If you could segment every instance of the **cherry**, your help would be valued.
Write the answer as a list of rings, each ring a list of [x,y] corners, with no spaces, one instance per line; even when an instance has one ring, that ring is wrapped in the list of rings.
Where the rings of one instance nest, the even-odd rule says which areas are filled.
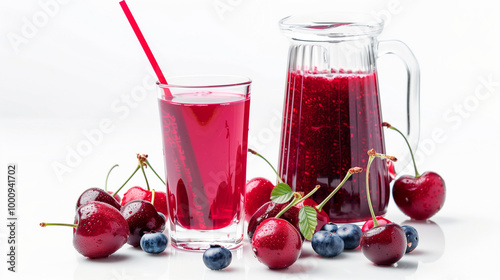
[[[393,197],[396,204],[402,212],[411,218],[417,220],[427,220],[437,213],[444,205],[446,189],[445,188],[445,183],[441,176],[434,172],[429,171],[415,177],[407,175],[399,177],[395,182],[393,188]]]
[[[360,244],[362,252],[369,260],[378,265],[392,265],[401,259],[405,253],[407,244],[406,237],[403,229],[398,225],[394,223],[388,223],[390,224],[380,225],[369,230],[363,233]]]
[[[246,186],[245,201],[245,220],[249,221],[252,216],[261,206],[270,201],[271,192],[274,186],[270,181],[264,178],[260,177],[256,177],[247,182]]]
[[[118,210],[120,210],[121,206],[119,202],[120,200],[119,195],[107,191],[107,183],[109,175],[114,168],[119,165],[114,165],[109,171],[106,177],[105,186],[104,184],[104,189],[95,188],[91,188],[84,191],[80,196],[77,201],[76,206],[76,210],[81,206],[94,201],[98,201],[106,203],[114,207]]]
[[[385,122],[382,125],[398,132],[405,140],[409,148],[413,163],[415,172],[415,176],[405,175],[398,178],[395,182],[393,188],[393,197],[396,204],[403,213],[416,220],[427,220],[438,212],[444,206],[446,189],[444,180],[441,176],[434,172],[429,171],[420,175],[417,169],[412,150],[405,136],[396,128]]]
[[[144,169],[145,166],[149,167],[161,181],[164,185],[165,183],[152,167],[147,159],[148,155],[142,154],[137,154],[137,158],[139,162],[136,168],[130,176],[125,182],[115,193],[115,194],[121,190],[136,173],[140,168],[142,171],[146,182],[147,190],[144,189],[138,186],[135,186],[131,188],[124,194],[121,203],[122,207],[129,202],[135,200],[141,200],[152,201],[152,191],[150,190],[149,183],[146,176]],[[167,205],[166,192],[157,191],[155,194],[155,201],[154,205],[156,209],[167,217],[168,215]]]
[[[127,191],[123,196],[122,203],[121,201],[122,206],[133,200],[139,200],[152,201],[152,191],[144,189],[138,186],[134,186]],[[168,215],[166,197],[166,192],[155,191],[154,205],[158,212],[160,212],[166,216]]]
[[[372,228],[373,228],[374,224],[373,220],[369,219],[371,220],[367,220],[363,225],[361,229],[362,231],[363,232],[364,232]],[[391,223],[391,221],[381,216],[376,216],[376,219],[379,225],[382,225]]]
[[[102,189],[98,188],[91,188],[86,190],[80,195],[80,196],[77,201],[76,205],[76,209],[88,203],[96,201],[106,203],[112,206],[118,210],[120,210],[121,206],[115,198],[107,192]]]
[[[276,203],[271,201],[266,203],[257,210],[254,214],[249,221],[247,229],[248,238],[252,243],[253,236],[258,226],[264,221],[269,218],[275,217],[279,213],[286,207],[288,206],[288,203]],[[295,207],[292,207],[282,215],[282,219],[286,220],[290,223],[300,232],[298,215],[299,213],[299,209]]]
[[[298,258],[300,254],[302,246],[302,241],[300,233],[294,226],[284,219],[274,218],[269,218],[264,221],[258,226],[252,239],[252,249],[258,260],[272,269],[281,269],[286,268],[293,264]]]
[[[153,204],[148,201],[142,200],[134,200],[125,204],[120,211],[128,224],[130,232],[130,236],[128,238],[127,243],[135,247],[139,246],[141,238],[145,233],[152,232],[162,232],[165,228],[165,220],[159,213],[153,205]]]
[[[101,258],[106,257],[115,252],[125,244],[130,234],[127,222],[117,209],[103,202],[94,201],[86,204],[77,209],[74,224],[42,223],[39,226],[66,226],[73,227],[73,244],[76,250],[81,254],[89,258]]]
[[[364,232],[361,237],[360,248],[365,257],[366,257],[376,265],[392,265],[402,258],[406,250],[406,236],[403,229],[399,225],[392,223],[381,225],[380,226],[377,219],[376,219],[371,201],[369,185],[369,172],[372,161],[376,157],[381,157],[396,161],[396,158],[389,156],[376,153],[372,148],[368,153],[369,157],[366,172],[366,191],[367,199],[374,227]]]

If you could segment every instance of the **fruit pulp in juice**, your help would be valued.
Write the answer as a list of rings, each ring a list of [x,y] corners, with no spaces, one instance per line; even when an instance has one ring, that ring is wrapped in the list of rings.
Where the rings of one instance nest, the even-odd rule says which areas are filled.
[[[313,196],[314,200],[319,203],[341,182],[349,168],[357,166],[365,169],[368,157],[367,152],[371,148],[380,153],[385,152],[377,85],[377,78],[375,73],[364,74],[344,73],[316,74],[289,72],[285,99],[283,125],[281,141],[279,172],[281,177],[297,191],[310,192],[317,184],[322,186]],[[323,208],[334,222],[351,222],[360,221],[371,218],[366,197],[365,172],[353,175]],[[370,194],[376,215],[383,215],[386,211],[389,199],[389,186],[390,180],[385,160],[376,159],[370,169]]]
[[[164,153],[166,173],[168,202],[170,219],[187,229],[206,230],[213,230],[223,228],[242,218],[241,213],[246,177],[247,139],[248,131],[250,98],[240,95],[234,94],[207,92],[199,92],[176,95],[172,100],[159,99],[163,135]]]

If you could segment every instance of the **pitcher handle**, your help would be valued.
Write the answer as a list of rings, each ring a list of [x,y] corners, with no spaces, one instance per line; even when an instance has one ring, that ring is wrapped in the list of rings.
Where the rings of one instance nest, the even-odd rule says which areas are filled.
[[[380,41],[378,45],[378,56],[380,57],[387,54],[392,54],[397,56],[405,63],[407,72],[407,119],[406,118],[407,128],[406,136],[414,153],[416,152],[418,145],[420,133],[420,72],[418,63],[414,55],[407,45],[400,41],[394,40],[388,41]],[[406,167],[412,158],[408,150],[404,157],[398,156],[399,168],[395,171],[400,171]]]

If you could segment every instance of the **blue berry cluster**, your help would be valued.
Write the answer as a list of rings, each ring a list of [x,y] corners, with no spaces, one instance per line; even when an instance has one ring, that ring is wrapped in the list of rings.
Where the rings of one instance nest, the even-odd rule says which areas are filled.
[[[312,247],[315,252],[324,257],[335,257],[345,250],[351,250],[356,248],[359,246],[362,232],[359,226],[352,224],[346,224],[339,226],[333,223],[326,223],[321,229],[313,235],[311,242]]]

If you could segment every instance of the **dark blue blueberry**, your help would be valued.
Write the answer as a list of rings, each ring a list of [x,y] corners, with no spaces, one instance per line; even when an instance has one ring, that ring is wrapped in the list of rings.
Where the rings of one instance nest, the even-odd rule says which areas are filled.
[[[311,243],[312,247],[316,253],[324,257],[334,257],[340,254],[344,249],[344,242],[337,234],[327,231],[317,231],[313,236]]]
[[[164,233],[157,232],[155,233],[146,233],[142,236],[140,241],[140,245],[143,251],[153,254],[158,254],[162,252],[166,249],[168,242],[168,240]]]
[[[320,230],[324,231],[328,231],[334,233],[337,231],[338,227],[337,225],[331,222],[328,223],[324,225],[323,226]]]
[[[409,253],[411,252],[418,246],[419,238],[417,230],[414,227],[407,225],[402,226],[402,227],[405,233],[407,239],[407,243],[406,252],[404,253]]]
[[[339,226],[336,233],[340,236],[339,237],[343,239],[344,243],[344,248],[347,250],[355,249],[359,246],[362,233],[360,227],[354,224],[345,224]]]
[[[231,263],[232,257],[231,252],[227,249],[218,245],[210,245],[210,247],[204,252],[203,257],[204,262],[207,267],[213,270],[220,270],[226,268]]]

